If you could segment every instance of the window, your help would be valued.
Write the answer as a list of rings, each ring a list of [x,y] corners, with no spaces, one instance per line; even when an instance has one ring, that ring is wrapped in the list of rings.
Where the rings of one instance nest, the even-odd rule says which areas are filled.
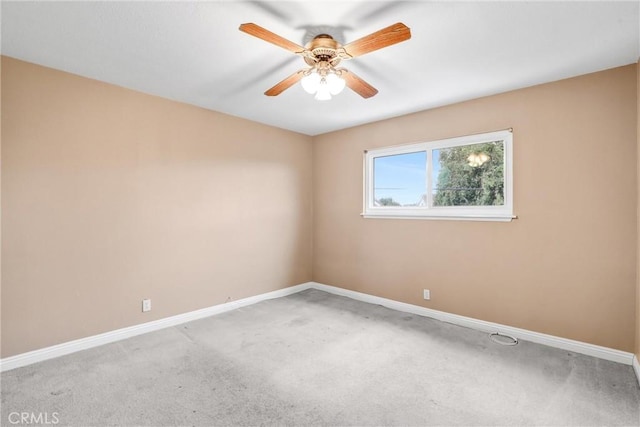
[[[512,198],[512,132],[508,130],[429,142],[383,148],[367,151],[365,155],[365,176],[364,217],[456,219],[506,221],[513,219]]]

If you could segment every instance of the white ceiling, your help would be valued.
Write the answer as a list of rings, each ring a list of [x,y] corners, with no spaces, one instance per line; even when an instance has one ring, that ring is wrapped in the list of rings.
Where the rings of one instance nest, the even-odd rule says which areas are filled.
[[[637,62],[640,52],[640,18],[638,1],[540,2],[424,2],[339,1],[249,2],[231,1],[201,2],[1,2],[2,54],[144,92],[307,134],[313,135],[474,98]],[[412,39],[341,64],[380,90],[378,95],[367,100],[348,90],[328,101],[316,101],[297,84],[277,97],[265,97],[262,92],[305,65],[301,57],[239,31],[239,24],[251,21],[301,45],[307,34],[328,31],[344,44],[399,21],[411,27]]]

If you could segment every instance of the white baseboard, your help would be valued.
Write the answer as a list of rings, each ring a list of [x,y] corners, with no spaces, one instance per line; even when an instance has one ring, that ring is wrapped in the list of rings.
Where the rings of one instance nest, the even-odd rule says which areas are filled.
[[[67,342],[60,344],[0,359],[0,372],[6,371],[50,359],[132,337],[146,333],[181,324],[218,314],[266,300],[286,296],[311,288],[311,283],[302,284],[238,300],[225,303],[194,311],[173,316],[100,334]]]
[[[634,355],[631,353],[596,345],[554,336],[531,331],[453,314],[401,302],[332,286],[311,282],[312,288],[347,297],[365,302],[384,306],[393,309],[439,320],[465,327],[490,333],[496,332],[514,337],[519,339],[562,349],[599,358],[628,365],[633,363]]]
[[[637,356],[634,356],[633,359],[633,366],[638,382],[639,386],[640,384],[640,363]]]
[[[313,282],[302,284],[182,314],[60,344],[5,358],[0,360],[0,372],[6,371],[83,350],[207,317],[257,303],[266,300],[289,295],[312,288],[347,297],[364,302],[380,305],[393,309],[435,319],[489,333],[497,332],[515,337],[520,339],[633,366],[640,383],[640,366],[636,357],[631,353],[572,340],[503,325],[448,313],[358,292]]]

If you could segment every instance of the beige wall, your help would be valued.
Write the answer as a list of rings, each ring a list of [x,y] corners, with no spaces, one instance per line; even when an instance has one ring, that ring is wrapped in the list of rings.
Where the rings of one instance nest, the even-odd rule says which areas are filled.
[[[635,90],[640,74],[630,66],[432,110],[312,138],[10,59],[2,59],[2,291],[2,358],[11,355],[312,280],[428,307],[629,351],[640,353],[640,279],[636,282],[636,246],[640,238],[636,225],[637,190],[639,99]],[[501,129],[514,127],[515,210],[520,218],[510,223],[361,219],[363,149]],[[152,298],[153,311],[140,313],[141,298]],[[432,301],[421,300],[422,288],[432,290]]]
[[[312,220],[312,138],[3,57],[2,64],[2,357],[193,310],[281,288],[311,280]],[[152,312],[141,314],[141,299],[152,298]]]
[[[636,248],[636,65],[616,69],[475,100],[324,135],[314,138],[314,280],[324,283],[457,314],[633,352],[635,336]],[[503,129],[514,127],[514,207],[519,219],[509,223],[455,221],[364,219],[359,216],[362,206],[362,157],[364,149]],[[422,288],[431,289],[432,301],[422,300]]]
[[[638,188],[638,201],[637,216],[638,220],[637,229],[637,266],[636,299],[636,347],[635,352],[639,361],[640,359],[640,60],[637,65],[637,86],[636,84],[637,92],[637,142],[637,160],[638,178],[637,182]]]

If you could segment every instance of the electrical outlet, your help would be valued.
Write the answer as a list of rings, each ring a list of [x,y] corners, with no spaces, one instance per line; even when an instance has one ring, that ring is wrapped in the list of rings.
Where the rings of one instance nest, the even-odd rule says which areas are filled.
[[[142,302],[142,310],[143,312],[147,312],[151,310],[151,300],[149,299],[143,299]]]
[[[426,300],[430,300],[430,290],[424,289],[423,292],[423,298]]]

